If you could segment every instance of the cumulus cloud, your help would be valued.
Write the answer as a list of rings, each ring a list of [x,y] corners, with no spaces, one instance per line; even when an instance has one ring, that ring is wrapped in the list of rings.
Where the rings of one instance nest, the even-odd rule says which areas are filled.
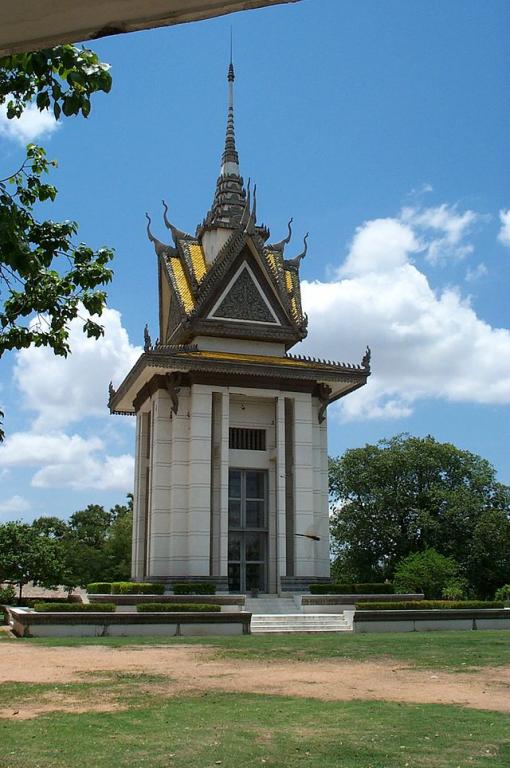
[[[396,219],[388,218],[369,221],[358,227],[350,247],[350,251],[344,263],[340,268],[339,275],[352,275],[367,274],[377,270],[387,270],[405,264],[409,258],[409,254],[420,250],[420,245],[412,229],[407,225]]]
[[[20,495],[14,495],[0,502],[0,517],[9,517],[29,511],[31,509],[31,505],[29,501]]]
[[[510,209],[506,210],[500,210],[499,215],[501,226],[498,236],[498,240],[505,245],[510,247]]]
[[[101,490],[117,490],[128,492],[133,486],[134,459],[131,455],[111,456],[106,453],[103,441],[99,437],[85,438],[77,434],[71,435],[55,431],[44,435],[29,431],[15,433],[8,437],[0,447],[0,467],[28,467],[37,469],[31,481],[32,486],[41,488],[56,487],[69,487],[75,489],[95,488]]]
[[[20,118],[16,118],[8,119],[6,105],[2,104],[0,107],[0,135],[24,145],[35,140],[43,137],[47,137],[56,131],[61,126],[55,119],[52,113],[45,110],[41,112],[35,104],[29,104],[24,110]]]
[[[456,206],[444,204],[437,207],[425,208],[406,207],[402,211],[400,217],[402,221],[420,233],[427,260],[433,265],[452,258],[461,259],[473,251],[472,244],[463,242],[475,222],[479,221],[480,215],[470,210],[459,213]]]
[[[47,348],[30,348],[17,352],[14,368],[14,380],[21,397],[21,405],[35,415],[29,429],[8,435],[4,443],[0,445],[0,472],[17,467],[33,468],[32,486],[40,488],[67,487],[77,490],[88,488],[129,492],[133,485],[134,461],[130,454],[112,455],[111,447],[98,436],[85,437],[77,432],[69,434],[65,431],[70,425],[85,421],[89,432],[94,419],[106,419],[110,417],[106,404],[110,379],[118,385],[143,350],[131,344],[118,311],[107,308],[100,319],[106,333],[99,340],[89,339],[82,331],[82,320],[72,321],[70,329],[70,345],[73,352],[66,358],[57,357]]]
[[[426,214],[406,213],[397,218],[379,219],[365,222],[356,232],[345,261],[338,271],[338,279],[331,282],[303,281],[302,288],[304,309],[308,313],[310,333],[302,349],[326,357],[358,362],[367,343],[372,347],[373,374],[367,386],[350,395],[337,406],[343,419],[376,418],[397,418],[409,415],[418,399],[443,398],[449,401],[498,404],[510,402],[510,330],[492,327],[477,315],[467,299],[455,288],[434,290],[423,272],[412,262],[420,248],[419,243],[430,235],[425,222],[435,229],[441,224],[447,241],[443,246],[448,252],[452,241],[461,244],[461,234],[475,218],[456,213],[457,223],[452,224],[449,235],[444,217],[447,207],[443,206]]]
[[[70,345],[72,352],[67,358],[56,357],[50,349],[44,347],[23,349],[17,354],[14,372],[15,381],[21,393],[24,407],[36,413],[33,429],[37,431],[61,428],[85,418],[110,416],[106,404],[108,397],[108,384],[111,379],[116,385],[123,379],[143,350],[130,344],[127,332],[122,325],[120,312],[113,309],[106,309],[100,319],[105,331],[104,336],[98,340],[88,338],[82,331],[82,321],[76,319],[70,325]]]

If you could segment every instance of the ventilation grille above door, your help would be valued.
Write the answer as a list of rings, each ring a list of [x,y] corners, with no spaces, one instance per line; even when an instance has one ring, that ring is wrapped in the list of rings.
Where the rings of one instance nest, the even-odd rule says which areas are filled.
[[[266,451],[266,434],[265,430],[258,429],[230,428],[229,433],[229,448],[233,450],[249,450]]]

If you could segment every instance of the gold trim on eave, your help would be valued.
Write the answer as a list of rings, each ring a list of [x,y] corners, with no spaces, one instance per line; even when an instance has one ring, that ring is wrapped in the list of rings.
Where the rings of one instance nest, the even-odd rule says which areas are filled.
[[[329,369],[339,364],[337,363],[332,365],[325,363],[305,361],[276,356],[235,353],[197,350],[189,352],[178,353],[179,357],[184,357],[222,361],[246,363],[273,365],[310,368]]]

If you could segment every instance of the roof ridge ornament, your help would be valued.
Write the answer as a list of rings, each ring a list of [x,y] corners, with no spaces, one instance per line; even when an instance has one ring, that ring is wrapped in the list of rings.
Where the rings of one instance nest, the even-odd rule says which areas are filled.
[[[175,245],[178,239],[190,239],[191,236],[175,227],[169,220],[167,215],[168,213],[168,206],[164,199],[162,202],[164,209],[163,217],[165,225],[172,235]]]
[[[147,219],[147,227],[146,227],[148,239],[154,244],[155,251],[158,256],[162,256],[169,250],[174,250],[170,248],[172,247],[166,245],[156,238],[152,233],[150,228],[152,222],[151,218],[146,211],[145,215]]]
[[[302,252],[292,259],[286,260],[284,261],[285,267],[298,270],[299,269],[301,260],[304,259],[307,253],[307,247],[308,249],[307,241],[309,234],[308,231],[304,237],[304,248]]]
[[[287,237],[276,243],[268,245],[268,248],[273,251],[278,251],[283,255],[284,250],[285,246],[290,242],[292,235],[292,227],[291,227],[293,220],[293,216],[289,220],[287,225],[288,229],[288,233]]]
[[[364,355],[361,362],[361,367],[364,369],[369,371],[370,369],[371,354],[371,350],[369,346],[367,345],[365,354]]]
[[[144,352],[148,352],[152,350],[152,342],[149,330],[149,327],[147,323],[146,324],[144,330]]]

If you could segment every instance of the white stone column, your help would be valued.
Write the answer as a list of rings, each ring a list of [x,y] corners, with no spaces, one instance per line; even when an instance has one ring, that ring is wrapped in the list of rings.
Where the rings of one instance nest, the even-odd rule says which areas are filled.
[[[190,389],[182,387],[179,393],[177,414],[172,413],[172,427],[171,434],[172,438],[171,461],[171,485],[169,494],[170,498],[171,519],[170,524],[171,535],[168,568],[168,577],[180,577],[188,575],[187,566],[188,510],[188,455],[189,411]]]
[[[149,576],[155,578],[166,578],[168,574],[168,565],[171,548],[171,500],[170,496],[171,482],[172,441],[171,401],[169,395],[164,389],[158,389],[152,399],[152,441],[151,474],[149,572]]]
[[[320,537],[320,542],[316,542],[315,549],[316,558],[314,575],[318,577],[328,577],[330,573],[329,544],[329,510],[327,436],[327,424],[325,420],[319,425],[318,415],[321,405],[318,399],[313,398],[313,449],[314,471],[314,533]]]
[[[310,394],[298,394],[294,396],[294,407],[295,419],[294,429],[295,441],[295,494],[295,534],[307,533],[313,530],[314,516],[313,483],[313,450],[312,427],[312,399]],[[296,536],[295,576],[314,576],[316,542],[301,536]]]
[[[143,495],[145,466],[143,460],[142,435],[143,429],[142,425],[143,417],[139,411],[136,416],[135,459],[134,485],[133,498],[133,523],[131,573],[133,579],[142,580],[144,575],[143,568],[144,533],[142,525],[144,514],[144,500]]]
[[[222,408],[220,464],[221,462],[220,482],[220,576],[228,577],[228,495],[229,473],[229,448],[230,400],[228,388],[222,391]]]
[[[212,391],[210,386],[193,384],[191,388],[189,436],[188,505],[188,575],[208,578],[210,570],[210,527],[211,439]]]
[[[320,426],[321,440],[321,490],[322,496],[321,517],[319,525],[319,534],[321,538],[319,549],[320,554],[319,559],[319,567],[317,575],[324,577],[330,577],[331,568],[330,551],[329,510],[329,475],[328,458],[327,435],[327,416]]]
[[[285,491],[286,473],[285,450],[285,396],[279,395],[275,400],[275,405],[276,417],[275,421],[276,427],[275,433],[276,441],[276,464],[275,469],[276,501],[276,533],[277,567],[277,589],[280,590],[280,577],[287,575],[286,564],[286,506]]]

